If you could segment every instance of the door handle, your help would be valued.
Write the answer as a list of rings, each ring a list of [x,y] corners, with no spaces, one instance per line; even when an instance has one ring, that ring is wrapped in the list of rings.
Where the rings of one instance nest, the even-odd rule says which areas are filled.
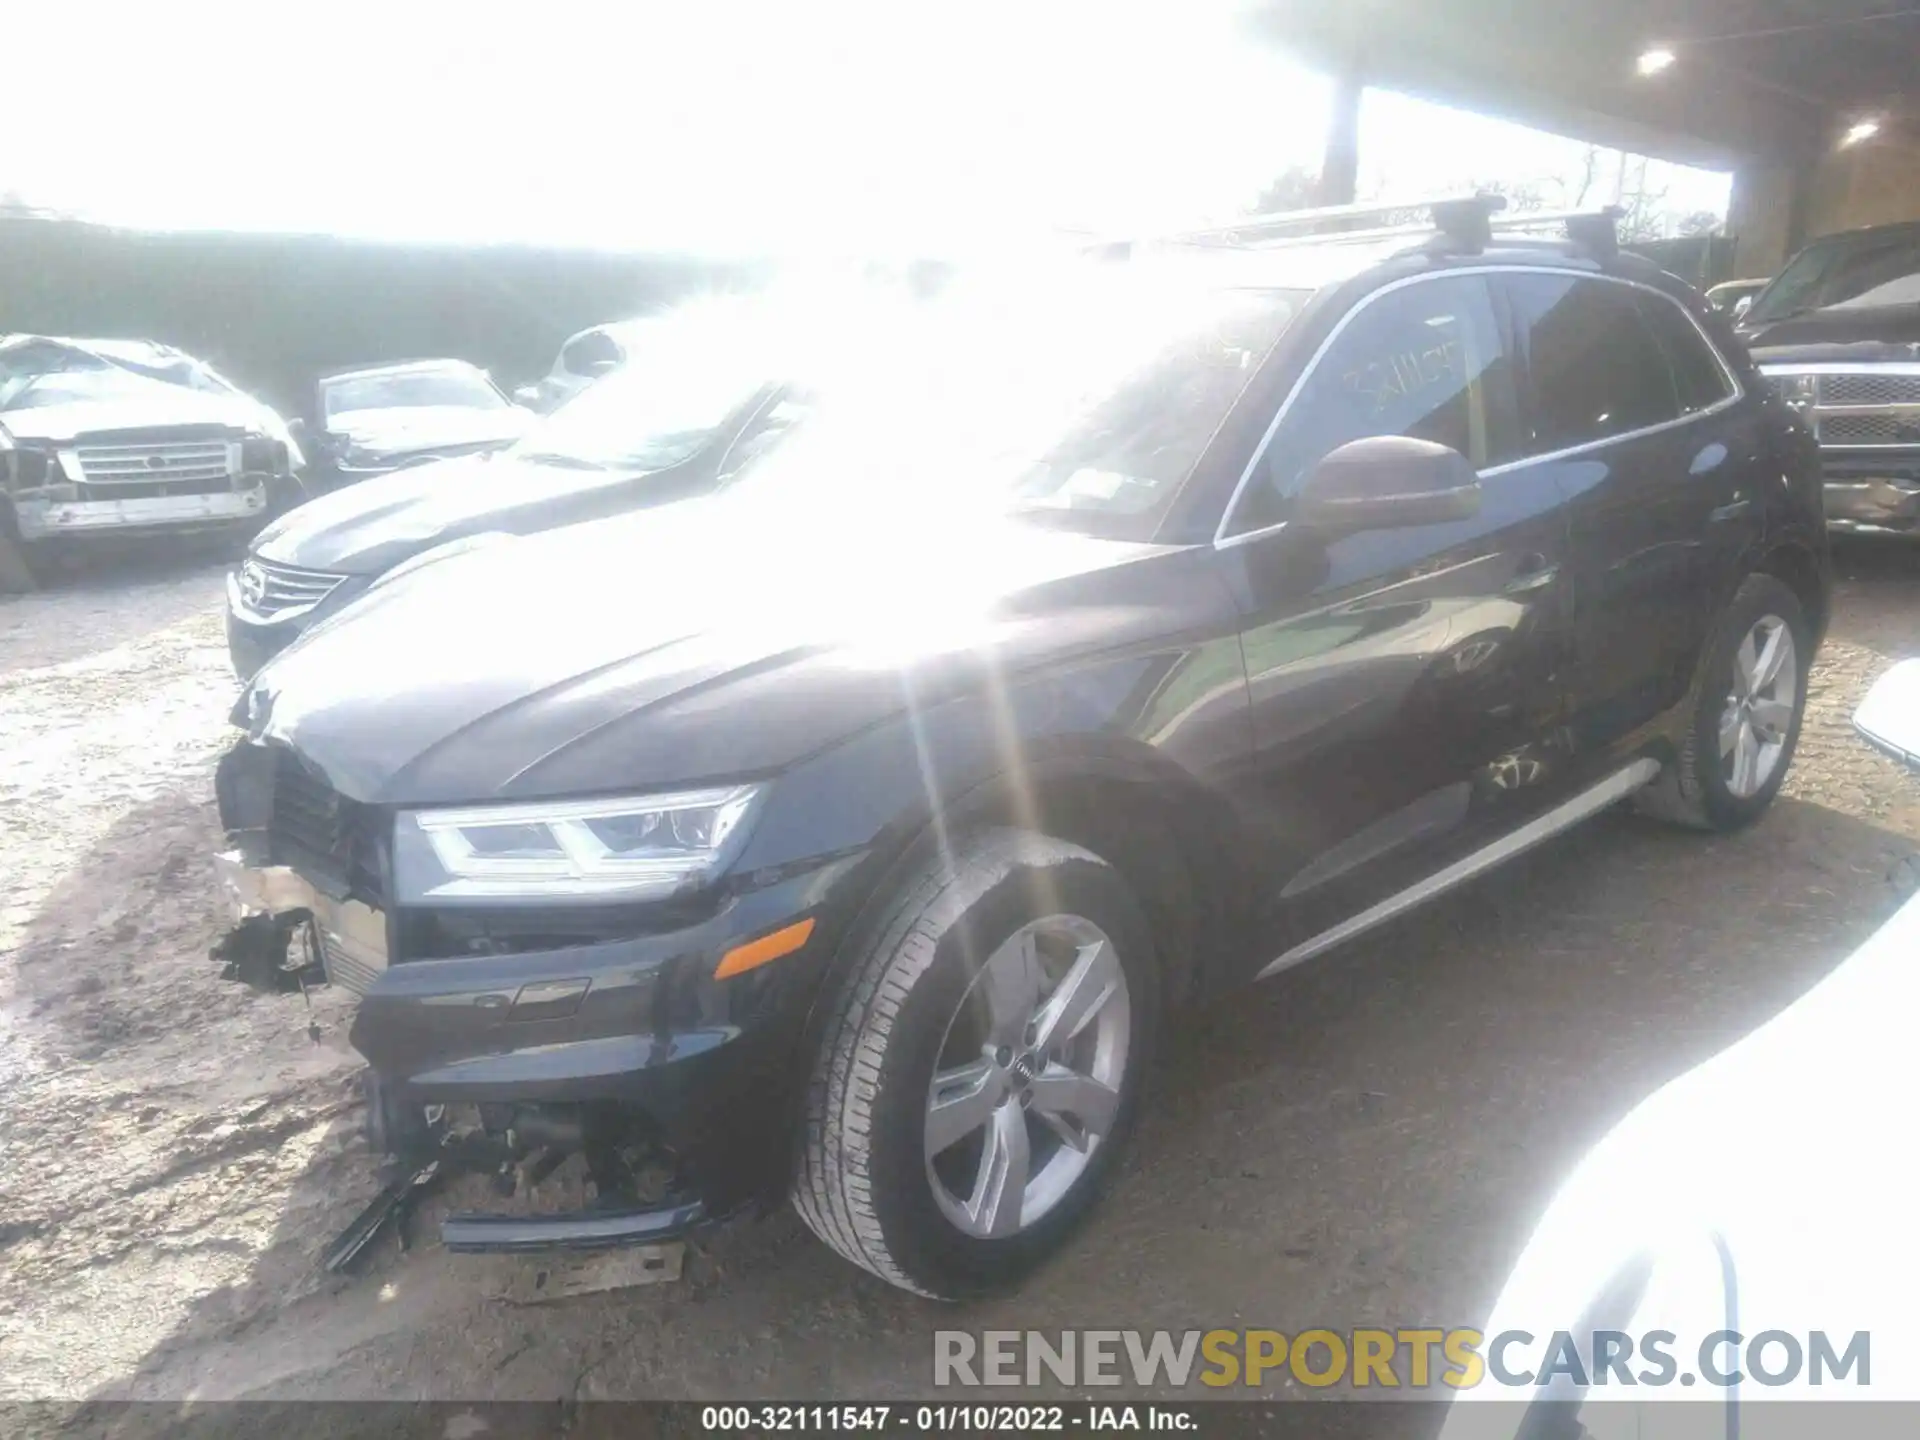
[[[1715,509],[1710,514],[1710,523],[1722,523],[1736,519],[1746,514],[1751,509],[1751,499],[1741,499]]]
[[[1544,555],[1534,554],[1525,557],[1520,563],[1519,573],[1503,587],[1503,593],[1509,595],[1526,594],[1546,588],[1556,580],[1560,569],[1559,565],[1550,563]]]

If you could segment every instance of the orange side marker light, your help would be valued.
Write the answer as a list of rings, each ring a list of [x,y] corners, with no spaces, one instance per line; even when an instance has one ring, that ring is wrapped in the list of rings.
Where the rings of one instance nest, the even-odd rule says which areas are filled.
[[[810,917],[730,950],[723,956],[714,973],[715,979],[724,979],[747,972],[797,951],[809,940],[816,922]]]

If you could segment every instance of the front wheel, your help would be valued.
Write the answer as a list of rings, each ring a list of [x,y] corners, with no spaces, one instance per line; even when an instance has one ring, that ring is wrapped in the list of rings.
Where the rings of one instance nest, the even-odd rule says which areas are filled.
[[[1754,822],[1773,801],[1789,769],[1803,721],[1808,673],[1813,656],[1813,633],[1795,592],[1773,576],[1755,574],[1742,583],[1703,659],[1693,714],[1678,757],[1654,785],[1641,793],[1639,807],[1646,813],[1695,828],[1729,832]]]
[[[932,862],[901,886],[850,969],[823,1036],[810,1087],[794,1203],[808,1226],[843,1256],[902,1288],[949,1300],[1012,1287],[1039,1266],[1084,1217],[1116,1167],[1138,1105],[1157,1018],[1157,975],[1148,928],[1127,885],[1108,864],[1081,848],[1028,832],[982,832],[945,863]]]

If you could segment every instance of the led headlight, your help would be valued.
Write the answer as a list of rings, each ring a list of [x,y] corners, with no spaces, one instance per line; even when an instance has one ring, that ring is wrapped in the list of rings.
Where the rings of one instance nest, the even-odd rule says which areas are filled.
[[[742,841],[762,787],[740,786],[624,799],[529,803],[403,812],[395,833],[395,874],[401,903],[509,900],[523,903],[640,900],[658,898],[699,885],[729,861]]]

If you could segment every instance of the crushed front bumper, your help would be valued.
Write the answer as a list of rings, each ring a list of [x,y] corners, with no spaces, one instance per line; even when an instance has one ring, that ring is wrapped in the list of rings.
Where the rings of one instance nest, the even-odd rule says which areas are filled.
[[[262,485],[252,489],[211,494],[123,499],[60,501],[21,498],[14,503],[21,538],[31,542],[64,535],[145,532],[184,532],[201,529],[230,527],[266,517],[266,486]]]
[[[814,912],[849,860],[753,889],[676,928],[583,943],[514,940],[508,953],[441,955],[390,962],[403,927],[391,913],[330,892],[289,866],[263,863],[238,849],[218,857],[217,867],[238,919],[271,914],[307,918],[329,980],[359,996],[349,1041],[371,1064],[383,1102],[416,1116],[431,1107],[473,1106],[502,1135],[556,1113],[585,1117],[589,1129],[612,1118],[672,1163],[676,1186],[658,1202],[565,1213],[450,1216],[441,1239],[452,1250],[578,1249],[660,1242],[741,1209],[778,1204],[788,1184],[792,1140],[805,1083],[803,1034],[826,962],[820,931],[805,948],[763,968],[722,981],[712,978],[719,958],[734,946]]]

